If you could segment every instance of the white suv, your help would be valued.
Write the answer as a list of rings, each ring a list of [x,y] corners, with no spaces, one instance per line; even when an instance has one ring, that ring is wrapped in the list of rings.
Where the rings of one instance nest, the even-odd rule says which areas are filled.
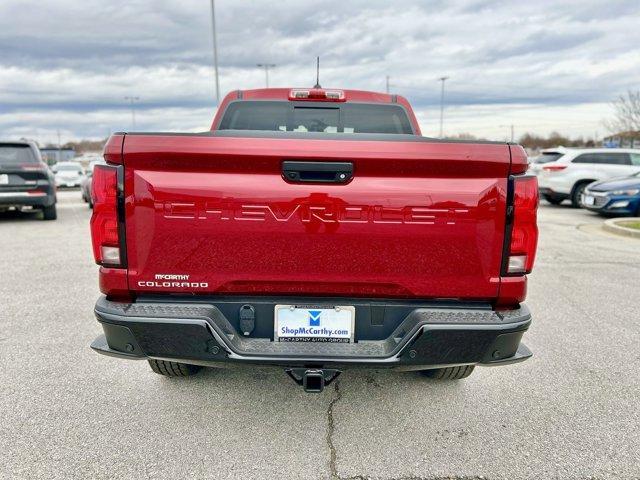
[[[566,149],[563,155],[553,161],[539,165],[532,169],[538,177],[541,196],[552,204],[559,204],[566,199],[570,199],[574,207],[581,207],[581,196],[586,186],[591,183],[616,177],[628,176],[640,172],[640,149],[617,149],[607,148],[591,149]]]

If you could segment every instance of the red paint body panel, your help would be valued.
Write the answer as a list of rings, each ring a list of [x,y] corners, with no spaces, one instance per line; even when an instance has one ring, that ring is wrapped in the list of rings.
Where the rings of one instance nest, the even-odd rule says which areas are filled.
[[[507,144],[477,144],[432,142],[238,138],[179,135],[129,135],[124,142],[126,224],[129,289],[138,293],[341,295],[367,297],[497,299],[499,290],[506,213],[506,193],[511,154]],[[283,160],[300,160],[347,161],[354,163],[354,178],[347,184],[290,184],[280,175]]]
[[[122,152],[125,134],[115,134],[110,136],[107,142],[104,147],[103,156],[106,162],[112,164],[122,164]]]
[[[529,164],[528,163],[528,157],[523,147],[519,145],[510,145],[511,157],[511,174],[523,174],[527,172]]]

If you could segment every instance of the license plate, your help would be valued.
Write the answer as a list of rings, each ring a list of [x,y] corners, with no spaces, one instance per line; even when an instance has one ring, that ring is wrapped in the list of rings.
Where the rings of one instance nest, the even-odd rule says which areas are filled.
[[[0,185],[8,185],[9,183],[9,178],[8,174],[0,174]]]
[[[274,323],[274,339],[278,341],[299,342],[324,342],[347,343],[353,341],[355,314],[355,306],[338,306],[330,308],[323,307],[285,305],[276,305]]]
[[[70,182],[66,183],[67,188],[68,187],[72,187],[76,185],[75,184]]]
[[[585,205],[591,206],[595,204],[595,198],[592,196],[587,195],[589,196],[584,196],[583,203]]]

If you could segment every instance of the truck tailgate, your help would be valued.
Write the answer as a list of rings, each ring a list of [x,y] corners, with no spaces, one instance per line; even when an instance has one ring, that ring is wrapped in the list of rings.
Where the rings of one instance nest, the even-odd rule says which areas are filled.
[[[123,146],[125,173],[126,234],[129,289],[140,293],[239,294],[267,294],[376,297],[491,299],[498,295],[505,223],[507,179],[511,162],[508,144],[451,143],[416,140],[356,140],[234,137],[209,135],[126,134]],[[347,183],[291,183],[283,177],[283,161],[350,162],[353,166],[353,178]]]

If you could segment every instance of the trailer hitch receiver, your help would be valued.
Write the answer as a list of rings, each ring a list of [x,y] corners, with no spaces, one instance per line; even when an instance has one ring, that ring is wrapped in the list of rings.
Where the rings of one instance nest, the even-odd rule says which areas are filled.
[[[297,384],[302,386],[307,393],[320,393],[325,389],[323,388],[331,383],[340,375],[341,371],[334,369],[317,369],[293,368],[284,370]]]

